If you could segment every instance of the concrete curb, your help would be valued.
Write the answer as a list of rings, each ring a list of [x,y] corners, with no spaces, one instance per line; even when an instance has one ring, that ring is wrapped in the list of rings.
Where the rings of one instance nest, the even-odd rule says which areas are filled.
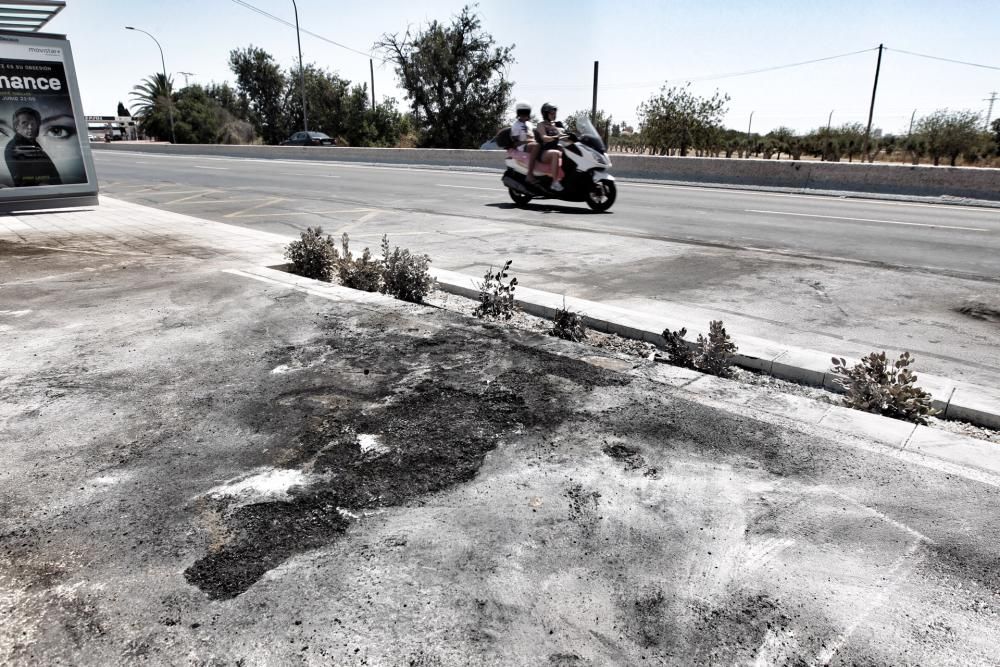
[[[550,320],[562,306],[582,315],[588,328],[664,346],[663,329],[677,330],[687,328],[690,338],[707,329],[708,322],[682,321],[669,315],[652,316],[605,304],[542,291],[518,285],[516,302],[524,312]],[[743,368],[765,372],[777,378],[823,387],[833,391],[843,391],[834,381],[831,365],[833,354],[790,346],[750,336],[740,336],[736,343],[740,349],[734,364]],[[1000,390],[951,380],[930,374],[919,374],[918,385],[931,393],[934,407],[941,411],[942,418],[963,420],[977,425],[1000,429]],[[431,268],[441,290],[473,299],[478,298],[480,280],[457,272]],[[857,363],[858,359],[847,359],[849,364]],[[665,312],[669,312],[669,305],[664,305]]]
[[[671,387],[696,399],[705,399],[737,409],[807,424],[823,430],[877,443],[900,452],[906,452],[965,468],[1000,476],[1000,446],[965,436],[851,409],[800,396],[784,394],[763,394],[734,381],[664,364],[636,369],[630,363],[579,354],[579,345],[553,338],[542,344],[550,352],[605,367]],[[291,288],[319,297],[336,301],[350,301],[375,307],[410,308],[415,306],[381,294],[364,292],[306,278],[268,267],[253,266],[226,272]],[[435,269],[439,281],[438,287],[445,291],[475,298],[479,290],[466,284],[445,283],[442,279],[462,275]],[[524,310],[548,311],[551,306],[518,299]],[[583,303],[597,304],[567,297],[567,305]],[[517,290],[544,296],[548,293],[523,289]],[[600,322],[588,316],[588,321]],[[560,295],[558,307],[563,306]]]

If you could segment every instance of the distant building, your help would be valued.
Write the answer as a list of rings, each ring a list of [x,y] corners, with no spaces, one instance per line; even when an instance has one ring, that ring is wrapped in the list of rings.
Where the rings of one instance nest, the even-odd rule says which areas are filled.
[[[96,136],[98,140],[103,140],[106,134],[110,131],[112,140],[136,140],[138,136],[138,129],[133,118],[129,116],[88,116],[86,118],[89,134]]]

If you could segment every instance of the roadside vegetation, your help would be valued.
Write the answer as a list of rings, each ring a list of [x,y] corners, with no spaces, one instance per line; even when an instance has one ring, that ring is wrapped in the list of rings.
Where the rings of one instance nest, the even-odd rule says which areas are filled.
[[[510,320],[518,310],[514,296],[517,283],[517,277],[509,277],[508,271],[513,261],[508,259],[501,269],[494,273],[492,265],[484,275],[484,279],[479,285],[478,305],[474,312],[475,316],[483,319],[500,320]]]
[[[367,247],[358,258],[350,251],[348,234],[343,235],[339,252],[333,238],[317,227],[302,232],[300,240],[289,243],[285,251],[291,273],[332,283],[335,277],[340,284],[357,289],[388,294],[405,301],[423,303],[436,286],[428,270],[430,258],[398,247],[391,250],[386,234],[381,241],[382,258],[376,260]],[[846,407],[921,424],[938,414],[930,394],[916,385],[917,376],[911,368],[915,360],[907,351],[894,361],[883,351],[870,353],[851,367],[844,358],[832,357],[835,380],[844,392],[840,402]],[[744,380],[747,372],[733,365],[738,349],[721,320],[710,321],[707,335],[700,333],[694,341],[688,340],[686,328],[675,331],[666,328],[662,333],[665,359],[670,364],[725,378]],[[516,302],[515,295],[518,279],[510,274],[512,260],[508,259],[498,271],[490,266],[477,286],[479,290],[471,315],[481,319],[506,322],[517,326],[524,317]],[[564,298],[563,305],[543,329],[545,333],[562,339],[605,347],[618,336],[588,331],[583,316],[569,309]],[[656,347],[649,343],[622,339],[611,348],[649,359],[659,358]]]
[[[288,270],[297,275],[326,282],[333,282],[335,276],[340,285],[363,291],[384,293],[405,301],[420,303],[435,289],[435,282],[429,273],[430,256],[412,254],[409,250],[396,247],[391,251],[387,235],[383,235],[381,244],[382,259],[373,258],[369,248],[365,248],[360,256],[355,256],[350,250],[348,233],[343,233],[341,240],[341,251],[337,249],[334,239],[329,235],[323,236],[322,227],[310,228],[301,233],[299,241],[293,241],[286,246],[284,256],[289,261]]]
[[[906,351],[895,361],[891,361],[884,352],[872,352],[855,365],[848,367],[845,358],[832,358],[833,370],[837,375],[837,383],[845,389],[844,405],[856,409],[921,424],[927,424],[927,418],[935,415],[939,412],[932,408],[931,395],[915,385],[916,376],[909,367],[915,361]]]

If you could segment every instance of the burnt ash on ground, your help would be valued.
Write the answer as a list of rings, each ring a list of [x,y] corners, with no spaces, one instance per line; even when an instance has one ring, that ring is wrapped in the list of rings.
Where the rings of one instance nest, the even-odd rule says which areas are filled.
[[[584,394],[596,386],[627,385],[631,379],[585,363],[505,340],[503,332],[487,328],[474,338],[463,332],[448,331],[444,336],[380,335],[379,341],[344,326],[343,333],[300,348],[284,347],[270,355],[271,360],[288,363],[315,363],[326,381],[282,393],[280,403],[293,405],[282,419],[259,403],[251,411],[255,429],[278,428],[278,423],[298,418],[304,423],[288,466],[310,462],[310,473],[324,481],[290,490],[291,500],[249,504],[228,512],[226,521],[231,540],[198,560],[184,572],[187,580],[215,599],[229,599],[243,593],[263,575],[292,556],[325,545],[346,531],[354,515],[379,508],[401,505],[475,478],[487,453],[528,426],[556,427],[572,414],[575,393]],[[357,434],[378,434],[387,452],[375,454],[363,451]],[[447,368],[434,364],[435,350],[445,359],[457,354],[464,362]],[[340,409],[330,407],[329,395],[344,397]],[[507,367],[492,379],[484,370],[489,367]],[[358,383],[370,377],[369,385],[358,387]]]

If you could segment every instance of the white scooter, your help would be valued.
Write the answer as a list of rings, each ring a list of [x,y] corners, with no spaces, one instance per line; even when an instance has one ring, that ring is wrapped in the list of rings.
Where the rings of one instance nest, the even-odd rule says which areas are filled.
[[[536,162],[534,173],[538,180],[534,183],[526,182],[529,154],[511,147],[509,129],[502,131],[497,137],[497,143],[502,147],[507,143],[506,170],[501,180],[508,189],[511,199],[519,206],[524,206],[533,198],[543,198],[585,202],[593,211],[604,212],[611,208],[616,198],[616,186],[614,178],[608,171],[611,166],[604,143],[586,114],[582,114],[575,119],[576,132],[568,132],[559,139],[558,143],[562,156],[558,179],[563,188],[559,192],[551,190],[551,164]]]

